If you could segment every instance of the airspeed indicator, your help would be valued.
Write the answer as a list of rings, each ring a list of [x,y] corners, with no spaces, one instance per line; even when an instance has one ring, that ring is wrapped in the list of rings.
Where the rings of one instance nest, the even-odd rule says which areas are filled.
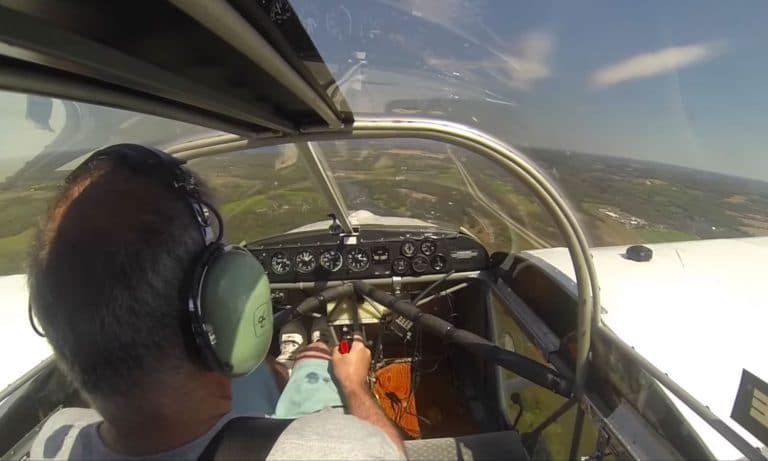
[[[347,253],[347,265],[350,270],[357,272],[363,271],[369,267],[370,263],[370,258],[367,251],[362,248],[354,248]]]
[[[301,273],[310,273],[315,269],[317,262],[312,252],[308,250],[305,250],[300,252],[296,255],[295,260],[296,270]]]
[[[342,267],[343,263],[343,259],[341,255],[337,250],[332,249],[326,251],[321,254],[320,259],[320,266],[326,270],[332,272],[338,271]]]
[[[270,265],[272,270],[275,274],[281,275],[285,274],[289,272],[291,268],[291,261],[288,256],[285,252],[280,251],[273,254],[270,261]]]

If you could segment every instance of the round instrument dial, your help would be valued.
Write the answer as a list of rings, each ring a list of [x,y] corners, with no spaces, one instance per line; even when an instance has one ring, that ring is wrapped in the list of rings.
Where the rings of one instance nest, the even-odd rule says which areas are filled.
[[[402,257],[398,257],[393,260],[392,265],[392,269],[395,274],[402,275],[407,273],[409,269],[409,262],[406,258]]]
[[[349,269],[356,272],[363,271],[369,267],[370,263],[370,258],[367,251],[362,248],[354,248],[347,253],[347,265]]]
[[[312,272],[315,268],[317,264],[316,258],[312,252],[308,250],[303,250],[296,255],[295,260],[296,270],[301,273],[308,273]]]
[[[430,266],[430,261],[425,257],[420,255],[413,258],[412,263],[412,267],[413,271],[420,274],[425,272]]]
[[[336,250],[331,249],[326,251],[321,254],[320,259],[320,266],[326,270],[332,272],[338,271],[342,267],[343,263],[343,259],[341,254]]]
[[[447,265],[447,260],[445,256],[438,254],[431,258],[431,267],[436,271],[442,271],[446,269]]]
[[[290,5],[287,0],[274,0],[269,12],[270,18],[275,24],[281,24],[285,21],[291,17],[293,11]]]
[[[436,253],[437,249],[437,245],[435,241],[431,240],[425,240],[421,242],[420,247],[421,253],[426,256],[430,256]]]
[[[410,240],[407,240],[402,243],[400,250],[402,255],[409,258],[414,256],[416,253],[416,245],[414,241]]]
[[[270,266],[272,270],[275,274],[281,275],[285,274],[289,272],[291,268],[291,261],[288,256],[285,252],[277,252],[272,255],[270,262]]]

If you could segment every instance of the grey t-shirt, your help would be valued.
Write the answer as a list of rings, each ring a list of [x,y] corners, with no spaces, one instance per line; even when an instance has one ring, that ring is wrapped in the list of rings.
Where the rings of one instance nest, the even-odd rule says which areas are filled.
[[[288,426],[278,439],[267,457],[268,461],[305,459],[320,460],[406,460],[404,456],[384,433],[374,426],[354,416],[331,410],[325,410],[296,420]],[[104,445],[98,433],[98,425],[102,419],[93,409],[67,408],[56,413],[47,421],[34,443],[31,452],[31,459],[54,460],[107,460],[112,461],[197,460],[209,442],[226,422],[237,415],[226,415],[203,436],[179,448],[152,456],[139,458],[122,455],[114,452]],[[333,428],[345,428],[341,432]]]

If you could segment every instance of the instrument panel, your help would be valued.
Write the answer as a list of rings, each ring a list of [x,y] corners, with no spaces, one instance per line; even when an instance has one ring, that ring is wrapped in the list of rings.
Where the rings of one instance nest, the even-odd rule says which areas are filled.
[[[271,282],[283,282],[337,280],[399,276],[414,276],[445,273],[452,271],[458,272],[484,269],[488,262],[488,254],[482,246],[471,238],[461,233],[440,231],[422,232],[405,232],[401,230],[364,230],[354,236],[341,236],[324,233],[299,234],[295,235],[289,234],[248,245],[249,249],[262,263]]]

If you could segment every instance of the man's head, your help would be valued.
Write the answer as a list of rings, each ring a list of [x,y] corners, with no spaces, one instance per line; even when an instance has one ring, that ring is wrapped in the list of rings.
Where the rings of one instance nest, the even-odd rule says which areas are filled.
[[[170,182],[136,172],[112,159],[102,159],[93,163],[68,182],[52,207],[38,235],[29,266],[29,287],[34,312],[50,341],[60,365],[86,394],[99,400],[117,396],[130,397],[136,390],[169,382],[190,372],[201,371],[191,354],[186,333],[187,321],[183,308],[183,292],[191,266],[204,247],[201,231],[184,194]]]

